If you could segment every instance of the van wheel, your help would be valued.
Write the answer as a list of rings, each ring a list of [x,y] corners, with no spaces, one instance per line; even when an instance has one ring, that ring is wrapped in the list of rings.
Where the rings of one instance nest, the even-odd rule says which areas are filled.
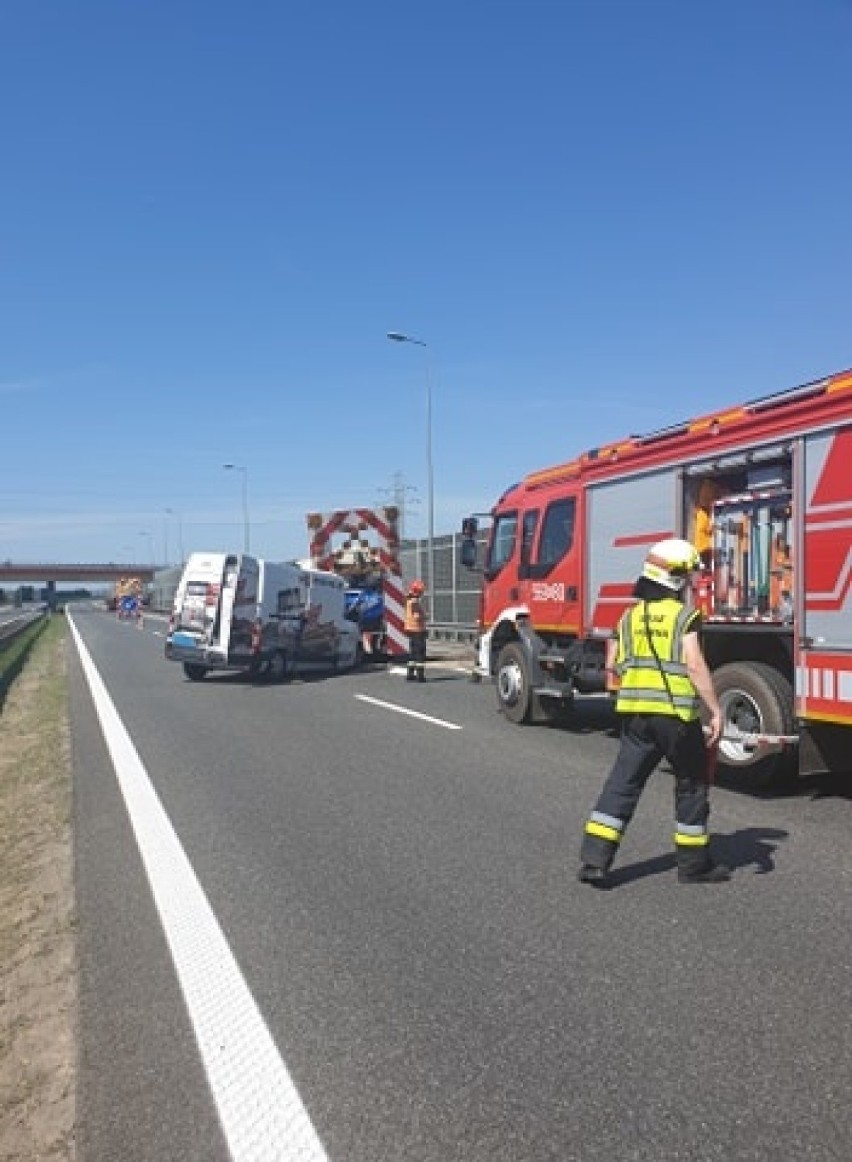
[[[512,641],[504,645],[498,657],[496,676],[496,686],[498,705],[500,710],[510,722],[517,724],[529,722],[532,702],[529,668],[524,650],[517,642]]]
[[[288,673],[287,658],[284,651],[275,651],[271,656],[267,664],[266,674],[270,682],[280,683],[286,679]]]
[[[192,663],[183,663],[184,672],[187,678],[192,681],[200,681],[204,679],[208,669],[203,665]]]
[[[794,734],[793,697],[791,683],[776,670],[764,663],[730,663],[713,672],[713,681],[722,712],[723,735],[751,734],[755,733],[785,735]],[[720,742],[718,760],[735,783],[743,788],[756,790],[783,783],[795,769],[795,751],[791,749],[777,753],[763,754],[732,738]]]

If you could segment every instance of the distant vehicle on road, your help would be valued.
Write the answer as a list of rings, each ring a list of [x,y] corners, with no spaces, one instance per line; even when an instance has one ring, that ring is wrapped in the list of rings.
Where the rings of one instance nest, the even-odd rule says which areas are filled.
[[[277,563],[245,554],[205,553],[191,553],[176,591],[165,647],[165,657],[182,664],[186,675],[192,681],[202,680],[209,671],[242,671],[282,682],[298,662],[324,663],[334,669],[354,667],[358,656],[358,629],[345,615],[345,581],[332,572],[303,567],[293,562]]]
[[[112,594],[106,598],[106,608],[117,613],[121,619],[137,618],[140,614],[144,599],[144,586],[141,578],[133,576],[120,578],[116,583]]]

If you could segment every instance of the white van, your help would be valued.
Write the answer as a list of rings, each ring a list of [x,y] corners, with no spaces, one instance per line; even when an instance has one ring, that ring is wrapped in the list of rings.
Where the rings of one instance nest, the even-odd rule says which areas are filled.
[[[165,657],[183,664],[186,677],[199,681],[211,670],[244,671],[282,681],[297,664],[320,664],[335,668],[347,668],[356,664],[358,636],[356,627],[344,617],[344,583],[342,578],[322,570],[304,569],[294,562],[276,563],[248,555],[197,552],[190,555],[177,588],[165,646]]]

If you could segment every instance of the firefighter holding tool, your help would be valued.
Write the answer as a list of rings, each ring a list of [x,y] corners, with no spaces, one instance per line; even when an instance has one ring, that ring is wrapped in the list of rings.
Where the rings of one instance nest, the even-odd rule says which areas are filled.
[[[672,765],[675,779],[675,846],[679,883],[719,883],[730,879],[730,869],[713,861],[709,849],[708,753],[718,745],[722,727],[721,710],[699,640],[701,613],[684,602],[683,593],[693,573],[701,567],[696,547],[681,539],[666,539],[651,547],[632,592],[637,602],[622,615],[608,648],[607,666],[619,676],[616,709],[621,719],[621,742],[618,755],[585,827],[581,848],[580,881],[600,887],[608,887],[608,873],[649,776],[664,757]],[[703,730],[699,712],[700,702],[706,707],[710,724]]]

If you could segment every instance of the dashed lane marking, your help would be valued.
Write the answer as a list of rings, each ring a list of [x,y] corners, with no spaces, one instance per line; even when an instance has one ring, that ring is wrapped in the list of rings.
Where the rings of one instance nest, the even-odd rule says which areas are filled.
[[[404,707],[363,694],[355,694],[354,697],[359,700],[394,712],[419,719],[449,730],[461,730],[462,726]]]

